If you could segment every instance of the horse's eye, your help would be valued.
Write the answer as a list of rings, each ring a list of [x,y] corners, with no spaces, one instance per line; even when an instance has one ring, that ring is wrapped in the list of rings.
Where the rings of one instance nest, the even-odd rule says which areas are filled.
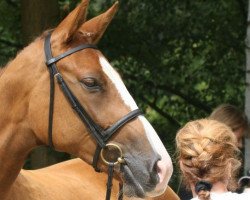
[[[91,91],[97,91],[101,89],[101,87],[98,83],[97,80],[91,77],[86,77],[88,78],[83,78],[81,81],[82,85],[87,89]]]

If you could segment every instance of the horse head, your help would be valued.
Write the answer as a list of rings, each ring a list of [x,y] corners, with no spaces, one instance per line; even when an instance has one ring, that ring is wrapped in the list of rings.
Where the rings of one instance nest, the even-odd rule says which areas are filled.
[[[107,143],[111,142],[116,145],[121,149],[125,163],[120,167],[115,167],[115,171],[124,183],[124,190],[126,195],[139,197],[150,196],[155,196],[163,193],[166,188],[172,173],[172,165],[171,160],[164,146],[153,128],[146,118],[137,112],[138,107],[126,88],[120,76],[100,51],[93,46],[98,43],[117,10],[118,4],[116,3],[108,10],[102,14],[87,21],[86,20],[86,11],[88,4],[88,0],[84,0],[54,29],[49,40],[53,60],[47,60],[48,68],[55,63],[57,72],[53,75],[58,78],[58,74],[60,75],[59,82],[62,77],[67,84],[66,86],[75,95],[78,103],[82,106],[97,128],[105,131],[100,134],[106,134],[105,130],[110,130],[120,119],[125,120],[124,124],[118,124],[115,128],[114,134],[109,137]],[[96,138],[91,136],[89,128],[80,118],[76,111],[73,111],[70,98],[66,98],[59,84],[55,84],[53,124],[52,128],[53,132],[52,138],[55,149],[73,154],[91,164],[95,151],[96,145],[103,146],[97,142]],[[48,144],[48,137],[47,133],[48,125],[49,95],[49,74],[44,63],[42,64],[43,70],[43,74],[39,77],[30,99],[29,116],[32,121],[32,128],[40,143],[44,144]],[[79,47],[79,45],[91,45],[87,47],[76,51],[55,61],[53,59],[68,52],[72,49]],[[99,159],[98,166],[102,171],[107,171],[106,164]],[[43,42],[45,37],[49,34],[45,32],[45,36],[39,39]],[[116,153],[111,150],[108,154],[111,156]],[[46,60],[45,55],[38,59]],[[132,119],[126,119],[131,116],[132,112]]]

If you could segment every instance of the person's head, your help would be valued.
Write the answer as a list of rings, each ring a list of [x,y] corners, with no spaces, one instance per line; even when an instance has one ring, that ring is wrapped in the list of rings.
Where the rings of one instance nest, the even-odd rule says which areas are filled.
[[[224,123],[231,128],[235,135],[237,139],[237,144],[238,148],[242,148],[243,146],[243,140],[245,132],[248,130],[248,122],[247,117],[244,112],[243,112],[240,110],[235,106],[228,104],[223,104],[219,106],[211,113],[212,114],[208,117],[211,119],[216,120],[220,122]]]
[[[194,187],[199,182],[203,181],[212,185],[219,182],[223,183],[229,190],[233,190],[237,187],[236,180],[237,173],[241,164],[239,160],[239,151],[236,145],[236,137],[230,128],[224,124],[215,120],[207,119],[202,119],[189,122],[182,128],[178,132],[176,136],[176,141],[179,163],[183,178],[186,184],[189,188]],[[211,198],[202,190],[198,195],[200,200]]]

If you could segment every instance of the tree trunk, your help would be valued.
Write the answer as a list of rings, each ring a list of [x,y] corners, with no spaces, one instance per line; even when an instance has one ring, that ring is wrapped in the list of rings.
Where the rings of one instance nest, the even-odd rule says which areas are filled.
[[[245,99],[245,112],[249,120],[250,120],[250,0],[249,0],[248,5],[248,10],[247,27],[246,46],[246,82]],[[246,175],[246,170],[250,169],[250,141],[249,132],[248,135],[245,139],[245,154],[244,171]]]
[[[57,23],[59,19],[59,7],[58,0],[21,0],[21,19],[22,27],[23,41],[25,45],[26,45],[31,42],[34,38],[41,34],[46,29],[54,27]]]
[[[58,0],[21,0],[21,20],[22,28],[23,42],[25,46],[29,43],[42,33],[46,29],[54,27],[59,19],[59,7]],[[44,147],[40,147],[31,152],[30,158],[30,162],[28,168],[36,169],[43,167],[56,162],[56,160],[49,153],[49,149]]]

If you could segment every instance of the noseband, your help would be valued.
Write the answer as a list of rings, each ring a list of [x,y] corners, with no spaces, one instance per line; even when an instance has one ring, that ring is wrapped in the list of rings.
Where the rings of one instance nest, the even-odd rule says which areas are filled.
[[[104,129],[95,122],[80,103],[76,97],[70,89],[64,80],[62,75],[61,75],[56,66],[56,62],[78,51],[84,50],[89,48],[98,50],[97,46],[90,44],[83,44],[69,50],[55,57],[52,56],[51,43],[50,41],[51,37],[51,31],[45,38],[44,48],[46,59],[46,64],[49,70],[50,78],[50,93],[49,114],[48,131],[49,145],[53,148],[53,141],[52,137],[53,123],[54,98],[55,88],[54,77],[56,77],[58,83],[64,95],[81,120],[85,125],[90,133],[96,141],[97,145],[93,159],[93,166],[96,171],[101,171],[97,167],[98,160],[102,149],[106,148],[108,144],[107,143],[112,136],[117,132],[117,130],[133,119],[142,114],[142,113],[139,109],[133,110],[113,124],[110,128]],[[109,176],[108,180],[112,178],[114,165],[115,163],[108,162],[109,168]],[[106,199],[110,199],[110,190],[108,193],[108,187],[107,189]],[[122,159],[120,156],[120,163],[118,160],[118,163],[122,164]],[[112,185],[109,180],[107,184]]]

